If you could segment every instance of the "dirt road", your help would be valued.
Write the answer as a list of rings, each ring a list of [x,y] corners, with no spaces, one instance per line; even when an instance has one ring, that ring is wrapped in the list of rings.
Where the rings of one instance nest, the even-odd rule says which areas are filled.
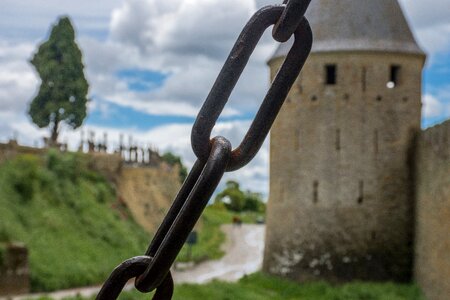
[[[230,224],[222,227],[227,237],[227,242],[223,245],[223,249],[226,254],[221,259],[213,261],[208,261],[201,263],[183,271],[177,270],[172,271],[175,283],[205,283],[214,279],[218,279],[224,281],[235,281],[247,274],[253,273],[257,271],[261,268],[263,256],[265,225],[252,225],[244,224],[239,226]],[[58,291],[46,294],[33,294],[10,297],[8,298],[0,297],[0,300],[18,300],[38,298],[47,295],[56,300],[78,295],[87,297],[98,293],[100,286],[95,286],[91,287],[85,287],[67,290]],[[129,289],[133,288],[133,283],[129,283],[125,289]]]
[[[191,269],[184,271],[174,271],[173,275],[176,283],[205,283],[214,279],[218,279],[224,281],[235,281],[247,274],[253,273],[257,271],[261,268],[263,255],[264,241],[264,235],[265,225],[244,225],[239,226],[233,225],[224,225],[223,229],[227,236],[227,242],[224,246],[225,255],[222,259],[214,261],[207,261],[198,265]]]

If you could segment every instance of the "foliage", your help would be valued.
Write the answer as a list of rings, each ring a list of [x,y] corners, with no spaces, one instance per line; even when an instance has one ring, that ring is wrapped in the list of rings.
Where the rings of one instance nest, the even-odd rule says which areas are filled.
[[[52,29],[48,40],[40,45],[37,52],[30,61],[35,68],[41,79],[41,84],[38,93],[31,103],[29,110],[29,114],[36,125],[41,128],[51,126],[51,141],[56,144],[60,122],[63,121],[73,128],[78,128],[82,123],[86,116],[86,108],[88,88],[88,84],[84,74],[84,67],[82,61],[82,54],[75,41],[75,33],[72,25],[68,17],[62,17]]]
[[[313,300],[415,300],[422,299],[418,288],[411,285],[372,283],[351,283],[339,286],[334,286],[324,283],[312,283],[300,284],[287,280],[278,278],[260,273],[257,273],[243,278],[237,283],[228,283],[216,281],[203,286],[199,285],[181,285],[176,288],[174,299],[211,299],[224,300],[228,299],[239,300],[268,300],[273,299],[279,300],[284,299]],[[122,299],[144,299],[140,295]]]
[[[232,300],[347,300],[423,300],[420,290],[417,286],[409,284],[379,283],[365,283],[357,282],[334,286],[323,282],[299,284],[291,281],[260,273],[256,273],[245,277],[236,283],[229,283],[217,281],[202,285],[190,284],[176,285],[173,299],[193,300],[199,299]],[[149,299],[149,295],[140,293],[134,290],[131,292],[123,292],[119,300],[139,300]],[[81,297],[66,298],[66,300],[81,300],[86,299]],[[39,300],[50,300],[50,298],[43,298]]]
[[[179,174],[180,182],[183,183],[187,176],[187,169],[183,164],[181,158],[181,157],[176,155],[171,152],[166,152],[161,156],[162,160],[171,166],[179,165]]]
[[[20,197],[21,201],[25,202],[29,201],[32,197],[34,192],[37,178],[39,176],[38,171],[39,165],[37,157],[32,155],[24,155],[17,158],[14,163],[14,167],[10,171],[8,179],[10,185]]]
[[[265,205],[262,199],[261,194],[248,191],[242,191],[238,182],[232,180],[228,180],[226,184],[226,188],[215,197],[215,203],[223,203],[229,210],[237,212],[247,211],[264,212],[265,210]]]
[[[115,266],[125,259],[135,255],[140,255],[145,250],[148,240],[148,234],[131,219],[125,208],[120,208],[113,188],[101,175],[87,168],[88,160],[83,154],[68,153],[64,155],[53,150],[43,157],[32,155],[22,155],[0,165],[0,238],[0,242],[17,241],[25,243],[29,249],[29,255],[32,290],[37,291],[44,291],[95,284],[103,281]]]

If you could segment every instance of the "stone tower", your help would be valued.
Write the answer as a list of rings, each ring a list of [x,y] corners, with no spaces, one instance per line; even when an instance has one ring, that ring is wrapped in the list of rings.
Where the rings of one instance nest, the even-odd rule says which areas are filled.
[[[343,281],[352,279],[373,280],[408,280],[411,274],[413,229],[413,198],[410,154],[416,133],[420,130],[421,112],[421,77],[425,55],[416,43],[397,0],[313,0],[307,14],[314,33],[314,42],[312,52],[302,72],[293,87],[271,131],[270,160],[270,190],[267,221],[266,244],[263,269],[267,272],[281,275],[300,281],[320,279]],[[273,78],[291,46],[289,42],[280,46],[268,63]]]

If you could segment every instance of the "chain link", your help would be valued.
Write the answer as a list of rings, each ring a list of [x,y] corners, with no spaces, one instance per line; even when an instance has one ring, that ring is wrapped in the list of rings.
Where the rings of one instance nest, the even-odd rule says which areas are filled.
[[[303,16],[311,0],[290,0],[281,5],[266,6],[255,13],[244,28],[225,63],[199,113],[193,127],[191,135],[192,148],[198,159],[191,170],[148,248],[144,256],[134,257],[123,262],[114,270],[104,284],[96,300],[116,300],[126,283],[130,278],[136,278],[135,285],[140,292],[149,292],[156,289],[153,299],[171,299],[173,292],[173,280],[170,272],[170,268],[211,197],[225,172],[240,169],[253,159],[262,145],[282,105],[305,62],[310,52],[312,43],[312,33],[308,21]],[[267,93],[248,131],[240,145],[233,151],[229,141],[223,137],[209,138],[213,129],[251,55],[265,30],[271,25],[275,25],[273,31],[274,40],[285,42],[294,34],[295,38],[293,45]]]
[[[284,6],[268,6],[259,10],[251,19],[244,28],[212,88],[199,113],[192,129],[191,140],[193,151],[202,162],[207,158],[210,150],[210,135],[230,95],[260,38],[267,27],[276,23],[283,14]],[[232,153],[231,159],[227,167],[227,171],[234,171],[241,168],[253,159],[262,145],[291,87],[295,81],[309,54],[312,42],[312,35],[310,25],[304,17],[300,17],[300,23],[295,33],[295,41],[282,66],[275,78],[265,98],[241,144]]]
[[[275,40],[282,43],[287,41],[297,29],[301,21],[299,17],[304,15],[311,1],[312,0],[284,0],[283,4],[285,4],[286,8],[278,21],[273,28],[272,35]]]

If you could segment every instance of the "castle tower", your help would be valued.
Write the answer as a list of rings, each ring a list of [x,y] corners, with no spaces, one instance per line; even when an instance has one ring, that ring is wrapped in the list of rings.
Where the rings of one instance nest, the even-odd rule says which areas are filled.
[[[425,56],[415,41],[397,0],[313,0],[307,14],[314,33],[314,42],[312,52],[302,72],[293,87],[271,131],[270,160],[270,191],[268,209],[264,271],[285,276],[300,281],[320,279],[343,281],[352,279],[373,280],[408,280],[411,274],[413,227],[413,205],[409,156],[415,134],[420,130],[421,110],[421,77]],[[290,47],[290,42],[281,45],[268,63],[274,77]]]

